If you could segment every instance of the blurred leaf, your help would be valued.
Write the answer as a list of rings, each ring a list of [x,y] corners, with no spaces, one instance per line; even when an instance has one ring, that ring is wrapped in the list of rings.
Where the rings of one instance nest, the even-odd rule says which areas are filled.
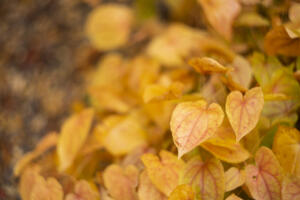
[[[79,152],[85,141],[88,135],[92,122],[94,114],[93,109],[86,109],[81,112],[72,116],[65,121],[61,129],[60,135],[58,139],[57,150],[59,161],[59,171],[65,171],[72,163]]]
[[[151,181],[159,191],[160,191],[167,196],[169,196],[173,190],[177,187],[179,179],[179,176],[185,165],[185,163],[181,160],[171,153],[167,151],[162,150],[159,155],[160,155],[160,160],[157,155],[149,154],[144,154],[141,158],[146,168],[147,173]]]

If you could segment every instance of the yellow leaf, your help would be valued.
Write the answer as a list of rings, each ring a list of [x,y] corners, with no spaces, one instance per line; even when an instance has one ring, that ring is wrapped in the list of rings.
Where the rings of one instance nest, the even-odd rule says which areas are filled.
[[[178,149],[178,156],[179,158],[186,153],[190,151],[213,135],[221,124],[223,120],[224,116],[222,109],[218,104],[214,103],[208,105],[204,100],[200,100],[202,101],[180,103],[176,107],[173,112],[170,124],[172,134],[174,142]]]
[[[289,10],[288,15],[289,13],[289,19],[294,23],[299,23],[300,21],[300,14],[299,16],[300,10],[300,4],[295,2],[293,2],[290,7]]]
[[[148,85],[145,89],[143,98],[145,103],[160,101],[165,100],[170,100],[178,98],[182,95],[184,87],[182,83],[178,82],[174,82],[168,86],[164,86],[159,84],[154,84]]]
[[[176,156],[169,152],[162,150],[160,153],[160,160],[157,155],[149,154],[144,154],[141,158],[146,168],[147,173],[151,181],[156,187],[157,189],[167,196],[169,196],[172,191],[177,187],[179,179],[179,175],[183,169],[185,164],[182,160],[178,159],[177,158]]]
[[[88,81],[89,85],[94,86],[107,86],[118,87],[122,87],[121,82],[121,80],[124,76],[127,71],[127,68],[125,60],[122,56],[121,54],[115,53],[109,53],[103,57],[97,65],[97,67],[94,72],[93,70],[88,78]]]
[[[225,191],[227,192],[236,189],[238,187],[239,187],[245,183],[245,172],[240,170],[239,169],[235,167],[230,167],[225,173],[225,187],[226,185]]]
[[[93,118],[95,112],[91,109],[86,109],[81,112],[77,114],[75,114],[66,120],[63,125],[61,131],[58,141],[57,150],[59,161],[59,171],[63,171],[67,169],[71,165],[79,151],[83,145],[84,144],[89,132]]]
[[[235,80],[237,79],[233,77],[231,73],[227,73],[226,76],[221,77],[221,81],[232,91],[233,91],[237,90],[242,92],[246,92],[247,90],[247,89]]]
[[[300,198],[300,177],[289,177],[291,178],[286,177],[283,181],[282,188],[282,200],[299,200]]]
[[[220,161],[215,158],[213,158],[205,162],[202,161],[200,157],[194,157],[187,163],[183,173],[182,174],[180,183],[186,184],[190,184],[195,192],[195,196],[197,200],[223,200],[225,189],[225,185],[224,170],[222,165]]]
[[[146,171],[143,171],[140,175],[139,183],[138,194],[139,200],[150,200],[148,199],[157,200],[165,200],[168,198],[157,189],[156,188],[152,183]]]
[[[138,146],[146,144],[146,133],[143,126],[140,122],[139,118],[140,116],[133,113],[126,116],[116,115],[107,117],[103,122],[96,127],[97,131],[101,138],[100,139],[101,143],[111,154],[116,155],[122,155],[126,154],[130,152]]]
[[[237,82],[239,84],[244,88],[249,88],[250,84],[252,80],[252,69],[250,63],[244,58],[240,56],[236,56],[233,61],[231,71],[230,69],[229,73],[232,77],[233,81]]]
[[[63,200],[63,192],[62,187],[59,182],[55,179],[51,177],[47,179],[47,181],[42,177],[40,176],[34,186],[32,190],[32,192],[30,196],[30,200]]]
[[[259,119],[264,104],[264,100],[262,91],[260,87],[256,87],[246,92],[244,96],[238,91],[234,91],[230,93],[227,97],[226,102],[226,112],[230,123],[236,135],[236,140],[239,141],[252,130],[254,129]]]
[[[264,94],[264,100],[267,101],[283,101],[288,100],[291,98],[289,97],[283,93],[272,93],[270,94]]]
[[[217,32],[228,40],[230,40],[232,36],[232,26],[235,19],[239,14],[241,10],[241,8],[240,4],[238,0],[226,0],[228,1],[220,0],[198,0],[198,1],[202,7],[207,18],[209,22],[212,26]]]
[[[256,152],[255,159],[256,166],[252,165],[247,165],[245,170],[246,176],[246,184],[249,189],[251,194],[254,199],[259,200],[281,200],[281,182],[283,178],[282,170],[276,158],[271,150],[265,147],[262,147]]]
[[[252,27],[265,27],[269,26],[270,22],[265,18],[260,15],[260,14],[256,12],[251,11],[249,12],[245,12],[241,13],[241,14],[237,19],[235,25],[239,26]]]
[[[225,199],[226,200],[244,200],[234,194],[232,194]]]
[[[299,47],[300,43],[300,39],[299,37],[295,38],[291,38],[283,25],[274,28],[269,31],[266,35],[264,41],[264,47],[266,52],[270,55],[274,55],[278,54],[288,56],[300,56],[300,49]]]
[[[141,96],[143,95],[145,89],[148,85],[152,84],[158,79],[160,70],[161,68],[160,63],[155,60],[155,59],[145,56],[138,56],[134,58],[133,59],[133,60],[128,63],[128,70],[129,72],[127,76],[127,80],[126,82],[128,86],[128,87],[132,92]]]
[[[191,186],[187,185],[188,184],[185,184],[177,186],[173,192],[171,193],[169,198],[167,199],[170,200],[194,200],[194,194]]]
[[[106,168],[103,174],[103,176],[104,184],[111,196],[116,200],[137,200],[138,198],[135,190],[137,186],[138,182],[138,169],[132,165],[129,166],[124,169],[123,169],[119,166],[115,164],[112,164]]]
[[[168,67],[177,67],[183,65],[185,62],[184,58],[188,56],[194,49],[198,48],[199,41],[202,41],[205,35],[204,33],[196,29],[191,28],[182,24],[170,24],[163,33],[157,36],[152,40],[147,48],[147,54],[155,58],[159,61],[164,65]]]
[[[89,15],[87,19],[85,30],[87,36],[91,42],[97,49],[102,50],[110,50],[121,47],[123,45],[127,42],[129,35],[131,31],[131,27],[133,23],[133,15],[132,11],[128,7],[117,4],[107,4],[98,7],[93,10]]]
[[[219,73],[225,73],[227,72],[229,68],[227,68],[221,65],[220,63],[213,59],[208,57],[204,57],[200,58],[193,58],[189,60],[188,64],[194,68],[198,73],[202,74]]]
[[[240,144],[236,142],[234,132],[230,126],[230,125],[227,120],[224,120],[223,124],[219,127],[214,135],[209,139],[203,143],[202,142],[201,147],[213,154],[215,157],[226,162],[233,163],[239,163],[244,161],[249,158],[250,155],[248,151]]]
[[[18,161],[14,168],[14,174],[15,176],[19,176],[21,172],[25,169],[26,166],[35,159],[40,156],[52,147],[54,147],[57,143],[57,137],[58,139],[57,133],[53,132],[49,133],[43,137],[34,150],[34,151],[27,153]]]
[[[294,175],[300,177],[300,132],[295,128],[288,127],[284,126],[280,126],[278,129],[273,142],[273,151],[279,161],[281,165],[285,171],[286,172]]]
[[[97,110],[101,111],[105,110],[109,111],[113,111],[119,113],[126,113],[130,109],[130,105],[126,100],[126,98],[122,90],[119,90],[112,87],[90,87],[88,90],[89,96],[90,94],[91,102],[92,106]]]
[[[66,196],[65,200],[79,200],[77,199],[84,200],[100,200],[100,196],[98,192],[97,193],[97,189],[94,185],[94,189],[87,181],[83,180],[79,180],[81,181],[77,181],[77,182],[74,189],[74,193],[71,193]]]

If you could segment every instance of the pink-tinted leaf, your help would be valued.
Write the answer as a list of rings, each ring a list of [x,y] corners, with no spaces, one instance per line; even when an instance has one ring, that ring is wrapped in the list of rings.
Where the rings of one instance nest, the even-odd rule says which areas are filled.
[[[230,40],[232,36],[232,25],[235,19],[241,11],[241,7],[239,1],[237,0],[198,0],[198,1],[201,5],[207,18],[209,22],[217,32],[223,36],[227,39]]]
[[[197,199],[206,200],[223,200],[225,189],[225,185],[224,170],[222,165],[220,161],[214,158],[211,159],[205,162],[202,161],[200,157],[194,157],[187,163],[182,175],[180,183],[192,185],[194,191]]]
[[[224,114],[221,107],[217,104],[213,103],[209,105],[203,100],[199,101],[193,102],[188,102],[182,103],[177,105],[173,112],[170,124],[172,134],[174,142],[178,149],[178,156],[179,158],[186,153],[190,151],[213,135],[222,122],[224,117]]]
[[[249,133],[253,129],[254,129],[259,119],[264,103],[263,93],[261,87],[255,87],[245,93],[244,97],[241,92],[237,91],[233,91],[227,96],[226,105],[226,112],[230,123],[236,135],[236,140],[239,141],[243,137]]]
[[[280,167],[279,163],[271,150],[265,147],[261,147],[257,152],[255,158],[256,165],[246,165],[246,184],[248,187],[253,198],[257,200],[281,200],[281,183],[283,178],[281,166]]]
[[[300,198],[300,177],[294,177],[288,178],[286,177],[283,182],[282,189],[282,200],[299,200]]]
[[[226,171],[225,174],[225,183],[226,189],[225,187],[226,192],[230,191],[244,184],[245,182],[245,172],[240,170],[239,169],[235,167],[232,167]]]

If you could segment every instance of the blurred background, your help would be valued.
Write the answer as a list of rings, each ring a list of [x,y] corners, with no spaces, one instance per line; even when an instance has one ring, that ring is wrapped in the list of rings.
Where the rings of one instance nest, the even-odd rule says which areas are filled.
[[[0,0],[0,7],[0,131],[0,199],[18,199],[16,180],[13,177],[12,172],[14,163],[26,152],[34,148],[41,136],[52,130],[58,130],[63,119],[69,112],[75,99],[82,99],[82,74],[88,64],[97,54],[89,45],[83,34],[83,25],[87,14],[92,8],[92,4],[101,2],[97,0],[26,0]]]

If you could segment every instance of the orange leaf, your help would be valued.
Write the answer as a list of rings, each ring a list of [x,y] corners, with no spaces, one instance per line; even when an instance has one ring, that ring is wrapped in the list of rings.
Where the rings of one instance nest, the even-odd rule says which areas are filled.
[[[198,73],[202,74],[219,73],[225,73],[227,72],[229,68],[227,68],[221,65],[220,63],[213,59],[208,57],[204,57],[200,58],[193,58],[189,60],[188,64],[192,66]]]
[[[232,167],[226,171],[225,174],[225,187],[226,185],[225,191],[227,192],[233,190],[238,187],[244,184],[245,182],[245,172],[240,170],[239,169],[235,167]]]
[[[51,177],[47,179],[47,181],[41,176],[40,176],[34,186],[32,190],[32,192],[30,196],[30,200],[63,200],[63,192],[62,187],[59,182],[55,179]]]
[[[151,199],[156,200],[166,200],[166,196],[159,191],[152,183],[146,171],[143,171],[140,175],[140,179],[139,183],[138,194],[139,200],[147,200]]]
[[[174,142],[178,149],[178,156],[179,158],[186,153],[190,151],[213,135],[222,122],[224,117],[224,114],[221,107],[215,103],[209,105],[203,100],[193,102],[187,102],[178,104],[174,110],[172,116],[170,124],[172,134]]]
[[[241,8],[240,4],[238,0],[226,0],[228,1],[220,0],[198,0],[198,1],[201,5],[207,18],[209,22],[217,32],[226,38],[226,39],[230,40],[232,36],[232,26],[235,18],[237,17],[241,10]]]
[[[65,200],[79,200],[77,199],[84,200],[100,200],[100,196],[96,188],[92,188],[92,187],[88,182],[84,180],[81,180],[77,182],[74,189],[74,193],[71,193],[66,196]]]
[[[59,170],[62,171],[66,170],[73,162],[75,158],[82,146],[84,144],[89,132],[93,118],[95,112],[91,109],[86,109],[81,112],[72,116],[65,121],[62,127],[60,135],[58,141],[57,150],[59,161]]]
[[[276,158],[271,150],[265,147],[261,147],[256,153],[255,160],[257,166],[251,165],[247,165],[245,170],[246,176],[246,184],[248,187],[253,198],[257,200],[281,200],[281,182],[283,178],[282,174],[282,170]]]
[[[277,26],[269,31],[266,35],[264,41],[264,47],[266,52],[270,55],[281,54],[281,55],[290,56],[298,56],[300,55],[300,51],[299,47],[300,43],[300,39],[299,37],[295,38],[294,39],[290,37],[287,31],[283,25],[279,26]]]
[[[146,168],[148,176],[157,189],[167,196],[169,196],[171,192],[175,189],[178,184],[180,171],[181,172],[183,169],[185,164],[182,160],[178,160],[176,156],[171,153],[167,151],[162,150],[159,155],[161,159],[158,158],[158,156],[151,154],[144,154],[141,158]]]
[[[129,166],[124,169],[123,169],[119,166],[115,164],[113,164],[108,167],[104,170],[103,176],[104,184],[111,196],[116,200],[137,200],[138,198],[135,190],[137,186],[138,182],[138,169],[132,165]]]
[[[166,100],[170,100],[178,98],[181,96],[182,96],[183,90],[184,87],[182,83],[178,82],[173,82],[175,83],[172,83],[168,86],[166,86],[158,84],[151,84],[146,87],[144,93],[143,98],[145,103],[153,102],[158,101]]]
[[[226,162],[231,163],[239,163],[244,161],[249,158],[250,155],[248,151],[240,144],[236,142],[234,132],[230,126],[230,125],[227,120],[224,120],[223,124],[218,129],[214,135],[206,141],[205,142],[201,144],[201,147],[213,154],[215,157]]]
[[[188,184],[185,184],[177,186],[173,192],[171,193],[169,198],[167,199],[170,200],[194,200],[194,194],[191,186],[187,185]]]
[[[225,189],[225,184],[224,171],[223,167],[221,163],[217,158],[213,158],[205,162],[202,161],[200,157],[194,157],[187,163],[184,171],[182,175],[181,182],[179,183],[187,184],[191,184],[196,195],[196,199],[207,200],[223,200]]]
[[[34,151],[27,153],[18,161],[14,168],[14,174],[15,176],[19,176],[20,174],[29,163],[35,159],[40,156],[47,151],[47,150],[56,145],[58,136],[57,133],[53,132],[51,132],[42,138],[42,139],[38,144],[34,150]]]
[[[280,126],[278,129],[273,142],[273,151],[280,163],[283,168],[286,172],[294,175],[300,177],[300,132],[295,128],[288,127],[284,126]]]
[[[40,177],[39,173],[40,169],[36,166],[31,168],[26,168],[22,174],[20,179],[20,183],[19,188],[20,196],[21,196],[23,200],[30,200],[30,196],[34,186],[39,178]]]
[[[233,91],[227,96],[226,103],[226,112],[230,123],[236,135],[236,140],[239,141],[253,129],[254,129],[259,119],[264,103],[263,93],[260,87],[255,87],[245,93],[244,97],[241,92],[237,91]]]
[[[300,177],[293,177],[289,178],[285,178],[283,182],[282,189],[282,200],[299,200],[300,198]]]

